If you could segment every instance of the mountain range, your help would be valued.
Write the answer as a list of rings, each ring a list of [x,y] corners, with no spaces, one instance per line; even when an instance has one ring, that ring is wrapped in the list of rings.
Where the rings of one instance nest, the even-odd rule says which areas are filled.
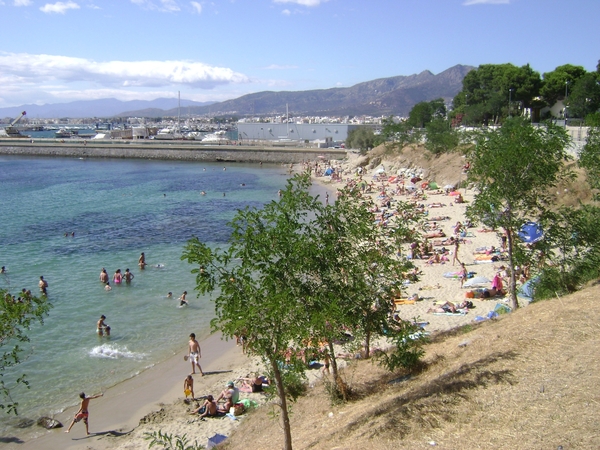
[[[250,94],[234,99],[218,103],[210,102],[202,103],[181,99],[181,115],[234,115],[238,116],[257,115],[281,115],[286,113],[286,105],[291,115],[340,116],[369,115],[377,116],[386,115],[407,116],[414,105],[420,102],[442,98],[448,102],[462,89],[462,80],[469,71],[475,68],[471,66],[456,65],[436,75],[427,70],[417,74],[384,78],[360,83],[350,87],[300,91],[266,91]],[[179,114],[178,100],[162,98],[150,101],[137,100],[124,102],[116,99],[105,99],[45,105],[24,105],[16,107],[0,108],[0,117],[16,117],[24,109],[28,116],[38,118],[133,117],[174,117]]]

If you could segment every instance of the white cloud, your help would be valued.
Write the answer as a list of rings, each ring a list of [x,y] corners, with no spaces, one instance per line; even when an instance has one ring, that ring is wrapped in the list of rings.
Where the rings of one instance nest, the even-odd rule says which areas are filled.
[[[283,10],[282,10],[281,14],[285,15],[289,15],[287,16],[291,15],[291,11],[289,9],[285,9]]]
[[[54,13],[65,14],[67,10],[72,9],[80,9],[80,7],[77,3],[70,1],[66,2],[59,2],[52,4],[47,4],[40,8],[41,11],[45,13]]]
[[[190,3],[197,14],[201,14],[202,12],[202,5],[198,2],[194,1],[190,2]]]
[[[469,6],[479,4],[509,4],[511,0],[467,0],[462,4],[465,6]]]
[[[264,69],[269,70],[280,70],[297,69],[298,67],[299,66],[291,65],[283,65],[271,64],[271,65],[264,67]]]
[[[138,87],[159,87],[177,84],[204,89],[211,89],[219,85],[251,82],[247,76],[227,68],[210,66],[202,63],[190,61],[119,61],[97,62],[89,59],[50,55],[19,54],[0,52],[0,72],[6,77],[16,77],[24,82],[43,83],[57,81],[69,83],[84,82],[92,82],[98,85],[105,86]]]
[[[14,6],[20,7],[21,6],[28,6],[32,4],[31,0],[14,0]],[[1,4],[3,4],[4,3],[0,3]]]
[[[144,8],[150,10],[156,10],[162,12],[177,12],[181,10],[178,4],[175,0],[159,0],[157,4],[155,1],[149,0],[130,0],[131,2]]]
[[[283,3],[285,4],[290,3],[297,4],[303,6],[311,7],[318,6],[323,3],[327,2],[329,0],[273,0],[275,4],[276,3]]]

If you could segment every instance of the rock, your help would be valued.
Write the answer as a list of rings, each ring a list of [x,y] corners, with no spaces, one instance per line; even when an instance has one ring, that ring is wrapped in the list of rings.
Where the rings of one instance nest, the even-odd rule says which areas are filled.
[[[47,429],[62,428],[63,424],[57,420],[52,418],[46,417],[42,417],[37,420],[37,424]]]

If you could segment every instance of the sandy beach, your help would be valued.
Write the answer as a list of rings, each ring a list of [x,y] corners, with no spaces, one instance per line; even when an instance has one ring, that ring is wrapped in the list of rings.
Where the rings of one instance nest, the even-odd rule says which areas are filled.
[[[85,436],[84,424],[76,424],[69,435],[64,433],[65,428],[46,431],[40,428],[41,437],[27,442],[8,442],[6,449],[136,449],[149,447],[144,439],[144,433],[158,431],[175,435],[186,435],[193,441],[206,446],[207,438],[217,433],[228,435],[237,424],[244,419],[243,415],[236,420],[226,417],[201,421],[195,416],[187,415],[192,405],[184,403],[183,381],[192,368],[183,359],[188,344],[184,341],[179,352],[167,360],[106,391],[103,397],[90,401],[90,436]],[[452,264],[452,253],[447,261],[429,264],[426,259],[415,259],[414,262],[420,272],[419,281],[406,284],[406,296],[417,294],[419,300],[411,304],[397,305],[397,313],[402,319],[426,322],[425,330],[430,333],[451,329],[474,321],[476,316],[485,317],[503,298],[495,298],[486,300],[472,299],[474,306],[463,314],[434,314],[428,311],[448,301],[458,304],[464,300],[468,288],[461,288],[458,277],[446,278],[444,274],[461,270],[458,263]],[[248,358],[234,342],[222,340],[220,335],[214,334],[201,342],[204,377],[194,375],[196,397],[211,394],[217,396],[225,387],[227,381],[246,376],[260,368],[258,360]],[[495,232],[482,232],[480,226],[466,229],[459,250],[458,258],[474,276],[482,276],[491,280],[503,262],[477,262],[474,252],[479,247],[499,246],[500,242]],[[456,196],[430,193],[418,203],[437,206],[426,208],[430,217],[445,217],[435,222],[446,236],[453,236],[453,228],[458,221],[464,222],[464,213],[473,193],[461,190],[465,203],[455,204]],[[316,177],[315,181],[321,185],[323,201],[327,193],[334,199],[338,188],[355,176],[352,162],[335,163],[334,167],[343,171],[343,182],[331,181],[329,177]],[[77,408],[73,407],[54,417],[67,427]],[[242,394],[240,398],[250,398],[260,403],[264,400],[261,394]],[[410,195],[392,195],[392,203],[399,200],[411,200]],[[73,387],[74,403],[79,392],[75,383]],[[370,194],[377,203],[378,189]],[[453,244],[436,247],[454,250]],[[372,173],[363,177],[371,183]],[[390,166],[389,172],[396,174],[396,168]],[[390,192],[395,186],[386,183]],[[481,287],[492,287],[490,283]]]

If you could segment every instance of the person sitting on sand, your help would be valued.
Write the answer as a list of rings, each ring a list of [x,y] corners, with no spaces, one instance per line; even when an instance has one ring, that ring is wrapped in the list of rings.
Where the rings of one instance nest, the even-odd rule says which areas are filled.
[[[218,412],[217,404],[214,399],[212,395],[209,394],[206,399],[202,406],[190,412],[190,415],[200,414],[199,418],[209,417],[213,417],[217,416]]]
[[[253,378],[238,378],[238,380],[242,382],[242,386],[238,389],[242,392],[253,393],[263,392],[263,377],[260,377],[256,372]]]
[[[219,396],[216,401],[217,403],[222,399],[226,402],[218,407],[219,411],[227,413],[231,407],[239,401],[239,389],[235,388],[233,381],[229,381],[226,386],[226,389],[223,390]]]

